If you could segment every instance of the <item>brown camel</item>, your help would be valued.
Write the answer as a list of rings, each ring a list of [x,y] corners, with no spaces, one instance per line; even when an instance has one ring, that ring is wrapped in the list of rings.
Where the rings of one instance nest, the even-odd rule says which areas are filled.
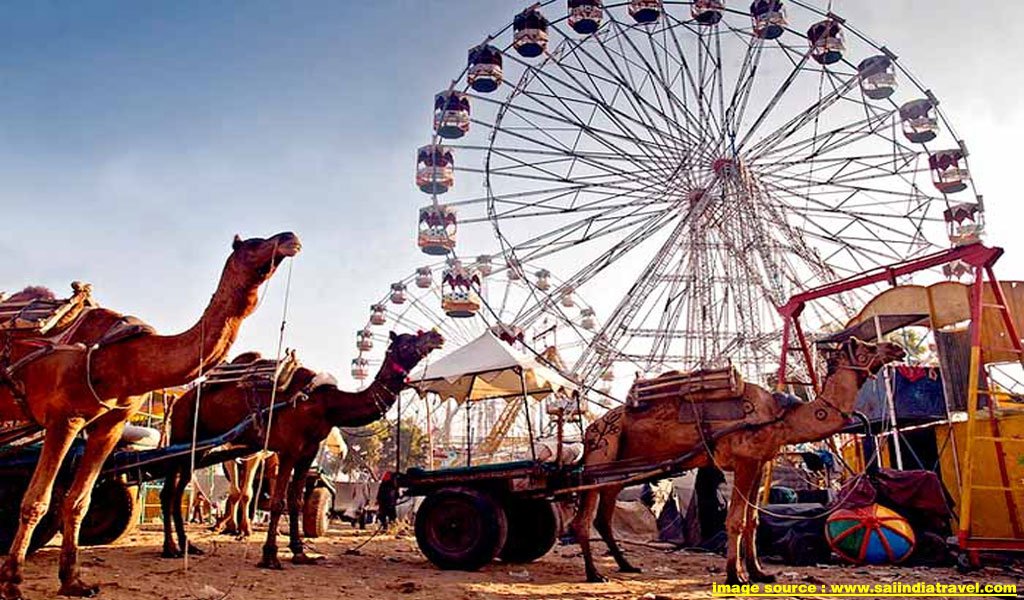
[[[6,339],[9,361],[4,385],[0,387],[0,416],[11,420],[31,420],[46,430],[40,458],[23,499],[19,527],[0,575],[0,599],[21,599],[22,568],[33,530],[48,510],[57,473],[74,438],[83,431],[87,434],[86,446],[62,508],[63,538],[59,571],[62,595],[86,597],[97,594],[99,587],[82,582],[77,563],[77,540],[81,521],[88,508],[91,491],[104,462],[116,444],[128,419],[140,406],[143,394],[152,390],[181,385],[197,377],[202,365],[221,362],[236,338],[240,324],[257,306],[258,290],[286,257],[297,255],[302,245],[293,233],[282,233],[268,239],[235,240],[217,289],[199,321],[190,329],[175,336],[161,336],[144,327],[134,336],[114,340],[104,333],[88,345]]]
[[[761,569],[756,552],[755,537],[757,522],[756,498],[764,467],[786,445],[821,440],[838,432],[847,425],[859,388],[884,365],[904,358],[904,350],[893,343],[871,344],[850,337],[831,355],[826,379],[821,392],[814,401],[784,407],[764,388],[750,384],[743,386],[742,399],[752,417],[750,426],[743,426],[742,421],[707,423],[680,422],[681,409],[691,410],[685,397],[656,401],[645,407],[616,407],[594,422],[586,429],[584,464],[586,469],[617,461],[635,461],[640,464],[652,464],[681,457],[703,445],[711,449],[697,455],[679,467],[687,469],[713,464],[735,474],[727,521],[727,583],[736,584],[746,580],[739,562],[742,554],[751,581],[767,582],[775,579]],[[582,492],[572,529],[583,551],[588,582],[605,581],[595,568],[588,537],[592,522],[622,572],[639,572],[624,557],[613,536],[610,523],[621,484]],[[731,427],[737,428],[712,441],[716,431]]]
[[[303,483],[321,444],[327,437],[333,427],[357,427],[366,425],[383,417],[406,386],[406,376],[423,358],[443,344],[443,337],[436,331],[414,334],[391,334],[391,341],[381,367],[370,386],[358,392],[341,391],[333,383],[318,384],[322,379],[312,370],[302,367],[296,370],[287,388],[278,393],[276,402],[288,402],[287,406],[274,411],[266,450],[278,453],[279,468],[271,500],[271,515],[260,567],[281,569],[276,539],[286,497],[289,514],[290,548],[294,564],[310,564],[316,560],[305,554],[299,532],[299,517],[303,502]],[[200,439],[221,435],[252,416],[255,406],[267,407],[270,399],[265,397],[253,402],[249,391],[239,384],[204,387],[201,399],[197,435]],[[188,543],[181,511],[183,494],[190,477],[190,464],[184,463],[167,477],[161,497],[165,524],[173,522],[177,532],[178,544],[171,536],[170,526],[166,524],[163,557],[177,557],[185,550],[194,553],[198,550]],[[177,400],[171,411],[171,442],[191,440],[196,398],[194,389]],[[263,450],[265,432],[253,426],[237,443]],[[269,397],[269,389],[258,393]]]

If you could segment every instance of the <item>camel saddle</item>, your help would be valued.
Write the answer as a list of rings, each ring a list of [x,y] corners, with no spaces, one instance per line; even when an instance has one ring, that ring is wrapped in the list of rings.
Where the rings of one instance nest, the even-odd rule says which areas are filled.
[[[65,329],[81,317],[85,310],[97,306],[91,295],[92,285],[76,281],[72,283],[72,296],[66,299],[48,299],[44,298],[20,299],[15,296],[0,295],[0,331],[15,332],[44,337],[55,331]]]
[[[638,380],[634,383],[627,397],[627,407],[642,407],[650,403],[685,398],[690,401],[699,403],[733,399],[743,396],[744,384],[741,374],[732,366],[723,368],[705,369],[684,373],[673,371],[652,379]]]
[[[679,402],[679,421],[686,423],[713,421],[731,421],[742,420],[751,412],[749,404],[743,398],[745,383],[740,373],[733,366],[723,368],[705,369],[685,373],[669,372],[653,379],[639,380],[634,383],[627,397],[627,410],[644,411],[660,402]]]
[[[246,363],[225,363],[219,365],[207,373],[204,385],[234,384],[259,390],[269,390],[274,389],[275,381],[277,391],[282,391],[290,385],[292,377],[301,365],[294,350],[288,350],[282,359],[260,359]]]

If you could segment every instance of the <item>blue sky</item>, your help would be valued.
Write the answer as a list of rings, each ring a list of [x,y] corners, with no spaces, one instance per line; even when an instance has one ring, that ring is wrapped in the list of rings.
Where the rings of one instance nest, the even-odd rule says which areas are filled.
[[[0,13],[0,201],[6,226],[0,236],[0,290],[44,283],[63,293],[73,278],[92,282],[101,304],[139,316],[167,333],[190,326],[207,301],[234,234],[266,235],[290,228],[302,236],[306,250],[295,263],[287,339],[310,364],[345,375],[354,351],[353,332],[365,322],[368,305],[383,294],[390,282],[423,260],[414,245],[415,210],[424,201],[412,184],[413,152],[428,137],[431,95],[460,73],[467,48],[501,27],[524,2],[505,0],[411,0],[368,2],[219,2],[43,1],[5,2]],[[898,53],[902,61],[935,93],[971,150],[974,174],[989,209],[989,241],[1011,250],[1000,269],[1004,277],[1024,277],[1021,219],[1019,134],[1024,130],[1024,71],[1018,54],[1022,3],[987,0],[968,3],[913,0],[870,2],[837,1],[835,10]],[[275,350],[285,278],[276,278],[259,313],[246,324],[237,349]]]

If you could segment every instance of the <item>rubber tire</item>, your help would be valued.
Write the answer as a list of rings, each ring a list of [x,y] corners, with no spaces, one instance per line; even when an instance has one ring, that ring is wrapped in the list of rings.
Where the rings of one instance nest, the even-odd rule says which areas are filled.
[[[7,555],[17,531],[20,521],[20,508],[22,498],[29,482],[27,478],[4,476],[0,476],[0,555]],[[63,490],[54,490],[51,499],[50,508],[47,514],[39,523],[34,531],[28,550],[29,555],[49,543],[57,534],[60,530],[59,512],[63,502]]]
[[[303,535],[308,538],[317,538],[326,534],[329,528],[330,512],[333,502],[330,490],[320,487],[313,489],[305,500],[302,518]]]
[[[556,543],[558,528],[558,518],[550,501],[541,499],[521,500],[512,498],[507,500],[504,506],[508,523],[508,537],[498,556],[503,562],[520,564],[533,562],[547,554]]]
[[[137,497],[137,487],[129,486],[119,479],[103,479],[94,487],[89,509],[82,521],[79,537],[79,544],[83,546],[94,546],[114,544],[124,538],[135,529],[138,523],[141,504]]]
[[[415,531],[419,548],[429,561],[441,569],[450,570],[476,571],[493,560],[505,544],[508,534],[508,523],[503,505],[490,494],[481,490],[464,487],[450,487],[440,489],[427,495],[416,514]]]

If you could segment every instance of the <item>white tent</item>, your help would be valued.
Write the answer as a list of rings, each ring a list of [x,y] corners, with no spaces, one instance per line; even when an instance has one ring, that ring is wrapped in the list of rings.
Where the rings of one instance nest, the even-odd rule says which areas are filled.
[[[538,399],[559,391],[571,392],[578,388],[576,384],[535,358],[517,350],[488,331],[475,340],[434,362],[427,362],[410,375],[409,382],[420,394],[435,393],[443,399],[454,398],[458,403],[495,398],[521,397],[526,394]]]

